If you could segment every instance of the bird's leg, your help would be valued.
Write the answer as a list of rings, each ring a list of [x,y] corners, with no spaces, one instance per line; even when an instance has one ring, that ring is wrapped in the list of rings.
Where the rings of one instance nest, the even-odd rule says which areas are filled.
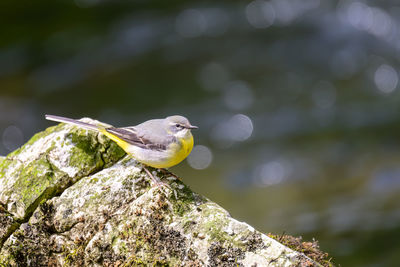
[[[161,184],[161,181],[157,178],[154,177],[148,169],[144,166],[143,167],[143,168],[148,175],[153,181],[154,183],[158,185]]]
[[[147,167],[143,165],[143,168],[148,175],[158,187],[165,186],[169,187],[169,185],[161,181],[157,178],[152,175],[150,171],[146,168]]]

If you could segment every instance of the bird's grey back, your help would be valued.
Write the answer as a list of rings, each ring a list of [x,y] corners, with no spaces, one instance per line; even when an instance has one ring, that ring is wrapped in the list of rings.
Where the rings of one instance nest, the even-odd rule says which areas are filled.
[[[171,142],[175,137],[168,133],[166,129],[165,120],[163,119],[152,119],[132,127],[136,132],[138,136],[151,141],[153,143],[163,143],[167,144]]]

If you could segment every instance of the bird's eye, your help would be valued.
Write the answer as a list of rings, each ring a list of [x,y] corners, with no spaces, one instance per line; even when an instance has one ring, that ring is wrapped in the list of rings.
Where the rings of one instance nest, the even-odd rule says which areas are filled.
[[[182,126],[179,124],[174,125],[178,128],[180,128]]]

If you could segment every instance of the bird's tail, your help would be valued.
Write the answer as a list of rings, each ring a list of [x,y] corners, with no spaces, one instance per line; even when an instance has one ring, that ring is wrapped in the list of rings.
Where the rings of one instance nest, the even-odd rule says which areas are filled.
[[[45,115],[45,119],[58,122],[62,122],[75,125],[79,127],[91,130],[100,131],[103,129],[102,127],[92,124],[87,123],[80,121],[64,117],[57,116],[53,115]]]

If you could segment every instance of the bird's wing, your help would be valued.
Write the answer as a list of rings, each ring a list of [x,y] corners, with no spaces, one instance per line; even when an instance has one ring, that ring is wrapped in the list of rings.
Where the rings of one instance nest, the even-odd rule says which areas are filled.
[[[141,130],[141,131],[134,127],[129,127],[119,128],[111,127],[104,129],[109,133],[114,135],[126,142],[132,145],[140,147],[144,149],[148,149],[161,151],[166,150],[169,144],[175,140],[175,137],[170,135],[161,135],[155,132],[150,134],[146,131]]]

